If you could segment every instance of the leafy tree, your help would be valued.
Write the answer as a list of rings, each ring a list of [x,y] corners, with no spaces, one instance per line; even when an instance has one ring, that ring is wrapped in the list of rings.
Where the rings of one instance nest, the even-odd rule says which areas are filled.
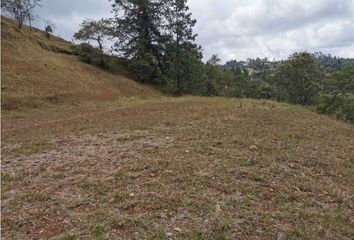
[[[213,54],[209,60],[207,61],[207,65],[216,66],[220,63],[221,59],[219,58],[217,54]]]
[[[81,25],[80,24],[81,28],[76,34],[75,32],[74,38],[78,40],[87,41],[89,40],[96,41],[101,52],[103,52],[103,50],[104,46],[103,46],[105,39],[106,38],[111,35],[111,33],[110,20],[106,19],[102,19],[100,20],[84,20],[82,24]]]
[[[324,83],[322,91],[317,103],[316,107],[319,112],[324,113],[334,113],[340,117],[354,122],[354,68],[346,68],[341,71],[335,73]]]
[[[278,91],[278,99],[288,101],[292,103],[306,105],[314,103],[319,92],[319,87],[322,75],[321,73],[319,64],[311,54],[305,52],[303,53],[296,53],[291,56],[288,60],[283,62],[278,68],[275,73],[273,78],[274,82],[277,87]]]
[[[18,24],[18,28],[21,29],[26,19],[28,20],[31,28],[31,23],[34,18],[33,11],[36,7],[40,6],[40,4],[41,0],[2,0],[1,3],[1,7],[3,11],[8,13],[12,16],[14,17]]]
[[[224,91],[228,89],[227,83],[229,82],[230,77],[232,74],[227,75],[229,74],[226,73],[230,73],[219,66],[220,61],[221,61],[217,54],[213,54],[209,60],[207,62],[205,68],[206,79],[205,80],[206,87],[206,91],[204,95],[210,96],[214,96],[223,95]]]

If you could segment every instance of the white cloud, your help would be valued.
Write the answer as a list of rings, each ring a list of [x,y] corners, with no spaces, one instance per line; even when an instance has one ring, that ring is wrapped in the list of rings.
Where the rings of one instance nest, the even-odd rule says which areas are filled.
[[[204,6],[213,6],[216,2],[220,6],[211,8],[206,7],[200,8],[201,0],[190,0],[191,9],[198,22],[196,30],[199,34],[198,40],[205,50],[205,57],[208,58],[211,54],[216,53],[225,61],[232,59],[244,59],[252,57],[285,58],[295,51],[321,51],[345,57],[354,57],[354,51],[352,43],[354,42],[354,0],[318,0],[314,1],[302,0],[259,0],[239,1],[225,0],[221,1],[209,0],[202,1]],[[227,9],[216,14],[219,9]]]
[[[188,0],[194,18],[198,20],[195,30],[199,35],[196,41],[203,46],[205,58],[209,57],[215,52],[225,61],[233,59],[246,59],[250,57],[286,58],[295,51],[307,51],[311,52],[320,51],[344,57],[354,57],[354,0]],[[50,20],[56,24],[56,32],[69,40],[78,29],[81,22],[86,18],[97,19],[103,17],[111,16],[111,3],[107,0],[43,0],[43,6],[38,12],[42,19]],[[38,27],[43,27],[43,22],[37,22]]]

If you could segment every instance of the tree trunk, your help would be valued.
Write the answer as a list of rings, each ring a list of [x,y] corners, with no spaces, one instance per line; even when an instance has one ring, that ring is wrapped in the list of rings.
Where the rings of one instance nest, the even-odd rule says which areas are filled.
[[[29,23],[30,29],[32,32],[32,21],[31,16],[27,17],[29,18]]]
[[[103,45],[101,39],[101,37],[98,37],[97,41],[99,46],[99,50],[100,48],[101,53],[103,53]]]
[[[183,90],[182,87],[183,89],[182,84],[180,80],[177,80],[177,95],[181,96],[183,91]]]

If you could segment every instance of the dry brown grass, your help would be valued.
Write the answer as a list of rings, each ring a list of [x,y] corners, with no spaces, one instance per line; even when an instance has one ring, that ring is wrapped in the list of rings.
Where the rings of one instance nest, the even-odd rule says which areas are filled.
[[[20,32],[16,27],[16,24],[11,20],[2,17],[1,26],[2,33],[1,38],[2,62],[2,70],[1,74],[2,82],[2,109],[9,110],[20,108],[36,108],[44,106],[49,106],[58,104],[75,105],[88,101],[95,101],[110,100],[127,97],[136,97],[143,98],[161,96],[159,92],[150,87],[138,84],[122,74],[114,74],[106,72],[87,64],[82,63],[77,56],[70,55],[72,44],[56,37],[46,38],[43,32],[35,29],[31,32],[26,25]],[[45,47],[49,49],[44,49],[41,45]]]
[[[354,126],[326,116],[322,116],[301,108],[277,103],[260,101],[186,97],[182,98],[162,98],[151,100],[125,100],[102,104],[98,103],[77,107],[5,112],[3,116],[2,173],[2,227],[3,239],[351,239],[353,235],[353,186]]]

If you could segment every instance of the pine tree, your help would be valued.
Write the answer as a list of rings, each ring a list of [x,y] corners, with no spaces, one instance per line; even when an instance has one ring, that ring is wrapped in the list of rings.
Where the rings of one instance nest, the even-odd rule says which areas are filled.
[[[202,57],[199,46],[194,43],[197,35],[193,33],[193,28],[197,22],[192,17],[187,4],[187,0],[169,0],[165,1],[166,25],[166,37],[167,41],[166,46],[166,63],[167,67],[165,72],[168,78],[173,81],[178,94],[182,93],[189,84],[190,86],[192,81],[197,81],[196,75],[192,73],[198,70],[193,68],[193,66],[201,66],[198,63]]]
[[[162,82],[161,72],[162,64],[162,55],[163,47],[161,44],[161,33],[163,17],[162,1],[156,0],[114,0],[112,7],[115,14],[113,22],[115,25],[114,33],[118,40],[114,45],[117,52],[121,53],[126,57],[131,59],[132,64],[130,66],[137,75],[138,78],[143,82],[155,84],[161,84]]]
[[[200,67],[201,57],[200,47],[194,43],[196,37],[193,33],[193,26],[197,23],[192,18],[187,5],[187,0],[114,0],[113,9],[115,16],[113,22],[115,26],[114,31],[118,40],[115,45],[115,50],[131,60],[130,67],[141,81],[155,85],[160,84],[171,83],[176,86],[178,93],[182,93],[187,86],[192,81],[196,81],[197,75],[192,72],[197,72],[197,66]]]

